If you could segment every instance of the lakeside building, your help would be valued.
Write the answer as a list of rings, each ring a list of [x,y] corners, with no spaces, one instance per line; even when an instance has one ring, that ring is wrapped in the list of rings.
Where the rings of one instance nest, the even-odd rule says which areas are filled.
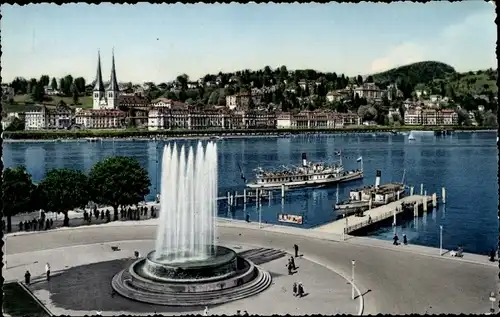
[[[61,129],[70,128],[73,116],[73,112],[71,108],[64,104],[60,104],[51,109],[44,105],[39,111],[29,111],[25,113],[25,129],[28,130],[53,129]]]
[[[428,109],[420,107],[415,107],[407,110],[404,114],[404,121],[405,125],[458,125],[458,115],[455,110],[449,109],[443,109],[439,110],[433,109]]]
[[[306,110],[298,113],[283,112],[278,114],[276,118],[276,128],[281,129],[299,128],[298,129],[308,128],[312,129],[317,128],[341,128],[350,125],[361,125],[361,119],[356,113],[341,113],[330,111],[324,111],[320,110],[310,111]]]
[[[250,93],[244,92],[245,93],[240,93],[232,95],[226,96],[226,108],[227,106],[230,110],[241,109],[247,109],[250,103],[251,95]]]
[[[120,110],[116,109],[85,109],[77,112],[75,116],[75,124],[76,124],[85,129],[115,129],[124,128],[125,126],[126,113]]]
[[[179,106],[170,108],[164,107],[154,107],[149,111],[148,120],[148,129],[152,131],[166,129],[186,129],[191,130],[214,129],[234,129],[275,128],[276,124],[276,118],[274,114],[262,111],[253,110],[249,111],[238,110],[233,112],[227,108],[197,109]]]

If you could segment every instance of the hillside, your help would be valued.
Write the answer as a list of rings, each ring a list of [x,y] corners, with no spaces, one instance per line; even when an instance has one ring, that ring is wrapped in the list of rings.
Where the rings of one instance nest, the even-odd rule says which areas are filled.
[[[482,95],[488,96],[492,94],[496,95],[498,90],[497,85],[497,72],[491,69],[486,70],[481,70],[474,72],[448,74],[444,79],[438,79],[431,82],[427,85],[429,89],[437,91],[443,82],[447,85],[452,88],[455,95],[462,96],[469,94],[473,96]]]
[[[374,82],[379,83],[384,86],[393,83],[397,83],[404,86],[406,84],[413,88],[418,84],[426,84],[436,79],[445,79],[448,75],[456,73],[454,68],[444,63],[432,61],[424,61],[395,68],[379,73],[372,75]]]

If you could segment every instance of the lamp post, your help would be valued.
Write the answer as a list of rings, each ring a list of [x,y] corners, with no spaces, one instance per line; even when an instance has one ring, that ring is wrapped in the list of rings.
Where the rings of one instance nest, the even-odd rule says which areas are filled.
[[[440,257],[442,254],[442,248],[443,232],[443,225],[440,225]]]
[[[489,298],[489,299],[491,303],[490,313],[493,314],[495,313],[495,309],[494,304],[496,301],[495,292],[491,292]]]
[[[351,279],[352,293],[352,300],[356,299],[355,298],[355,290],[354,285],[355,269],[355,260],[353,260],[351,261],[352,265],[352,275]]]
[[[345,241],[346,240],[346,236],[348,232],[347,229],[348,231],[348,218],[346,213],[343,214],[343,215],[345,219],[345,228],[343,236],[343,240]]]

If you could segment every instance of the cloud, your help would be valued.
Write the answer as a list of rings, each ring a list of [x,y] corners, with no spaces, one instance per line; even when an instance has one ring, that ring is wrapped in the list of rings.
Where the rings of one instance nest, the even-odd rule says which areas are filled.
[[[496,66],[495,44],[497,37],[494,21],[496,13],[492,10],[472,14],[460,23],[449,25],[440,31],[436,32],[436,36],[430,37],[424,42],[406,42],[390,48],[385,55],[372,61],[371,68],[372,73],[383,71],[395,67],[415,62],[429,60],[442,61],[453,66],[459,71],[465,71],[477,69],[484,69]]]

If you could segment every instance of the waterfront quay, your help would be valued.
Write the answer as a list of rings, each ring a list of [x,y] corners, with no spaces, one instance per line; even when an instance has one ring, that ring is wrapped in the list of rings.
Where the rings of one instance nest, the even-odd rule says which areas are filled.
[[[397,221],[397,217],[406,213],[411,209],[414,217],[417,217],[421,211],[426,212],[437,205],[437,198],[435,194],[431,196],[423,195],[411,195],[381,206],[365,211],[362,216],[351,215],[317,227],[312,229],[316,231],[340,235],[349,234],[374,226],[389,219],[393,218],[393,225],[395,225]],[[408,206],[413,206],[413,208],[407,208]]]

